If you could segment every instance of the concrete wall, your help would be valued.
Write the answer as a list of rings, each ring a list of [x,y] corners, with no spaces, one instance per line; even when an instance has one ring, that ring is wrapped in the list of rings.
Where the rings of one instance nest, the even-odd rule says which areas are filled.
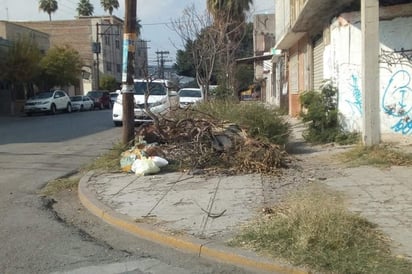
[[[412,57],[412,15],[408,17],[399,17],[380,21],[379,29],[380,33],[380,81],[379,85],[381,132],[408,136],[412,136],[412,59],[402,55],[399,51],[403,48],[405,50],[411,50],[408,55]],[[360,131],[362,127],[362,108],[361,71],[361,41],[360,14],[355,12],[341,15],[331,26],[331,44],[325,48],[324,55],[325,64],[324,71],[324,78],[333,80],[337,85],[339,90],[338,103],[343,122],[346,128],[353,131]]]
[[[275,2],[275,23],[276,27],[275,32],[275,36],[277,41],[280,41],[282,37],[284,37],[290,29],[291,28],[290,17],[290,1],[288,0],[278,0],[276,1]]]

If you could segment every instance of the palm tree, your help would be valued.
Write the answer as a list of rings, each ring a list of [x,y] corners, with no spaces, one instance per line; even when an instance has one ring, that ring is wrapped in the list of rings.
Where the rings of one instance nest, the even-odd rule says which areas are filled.
[[[57,0],[39,0],[39,9],[45,12],[49,15],[49,19],[51,22],[51,13],[54,13],[58,8],[58,4]]]
[[[139,19],[137,19],[136,24],[136,36],[139,37],[140,37],[141,33],[142,26],[141,24],[141,20]]]
[[[80,0],[76,9],[76,12],[77,10],[79,16],[89,16],[93,15],[94,10],[94,6],[91,4],[89,0]]]
[[[119,8],[119,4],[118,0],[101,0],[101,5],[104,9],[104,11],[109,11],[109,14],[112,15],[114,9],[118,9]]]
[[[250,10],[250,5],[253,4],[253,0],[207,0],[207,8],[209,12],[217,22],[222,21],[228,21],[245,22],[245,12]]]

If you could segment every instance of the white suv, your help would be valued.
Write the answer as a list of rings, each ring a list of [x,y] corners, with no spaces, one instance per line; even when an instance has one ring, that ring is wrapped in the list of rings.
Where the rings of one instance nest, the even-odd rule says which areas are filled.
[[[70,97],[62,90],[56,90],[52,91],[40,92],[33,97],[27,100],[24,106],[24,112],[29,116],[34,113],[43,112],[48,112],[54,115],[58,111],[63,110],[68,112],[72,112],[72,107]]]
[[[171,90],[171,83],[167,80],[160,79],[151,81],[141,80],[134,80],[134,120],[136,123],[151,122],[152,120],[145,110],[145,93],[149,94],[147,102],[151,112],[155,114],[160,114],[168,110],[172,106],[179,106],[178,96],[176,92]],[[115,126],[121,126],[123,121],[123,113],[122,94],[119,94],[113,106],[112,117]]]

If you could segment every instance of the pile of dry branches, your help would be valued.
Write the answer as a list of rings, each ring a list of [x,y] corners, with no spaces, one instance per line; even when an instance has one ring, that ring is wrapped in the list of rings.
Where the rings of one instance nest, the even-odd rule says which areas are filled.
[[[162,119],[158,125],[150,124],[145,124],[136,129],[136,135],[143,137],[146,142],[151,143],[158,143],[162,152],[161,156],[178,163],[181,168],[186,169],[210,169],[224,171],[236,174],[239,173],[262,173],[271,174],[278,173],[280,168],[285,166],[289,160],[286,152],[277,145],[272,144],[253,139],[247,136],[247,133],[236,124],[218,121],[212,118],[190,118],[186,117],[181,119]]]

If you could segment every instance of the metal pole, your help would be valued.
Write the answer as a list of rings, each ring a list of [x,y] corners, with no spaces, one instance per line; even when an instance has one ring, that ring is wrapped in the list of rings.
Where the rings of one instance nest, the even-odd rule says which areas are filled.
[[[96,53],[96,75],[95,89],[99,89],[99,55],[100,51],[99,32],[99,23],[96,23],[96,48],[97,46]]]
[[[134,140],[134,82],[133,78],[134,74],[134,61],[136,37],[136,13],[137,7],[136,0],[125,0],[125,23],[124,27],[123,50],[123,63],[122,86],[123,121],[123,139],[122,137],[123,144],[132,144]]]

